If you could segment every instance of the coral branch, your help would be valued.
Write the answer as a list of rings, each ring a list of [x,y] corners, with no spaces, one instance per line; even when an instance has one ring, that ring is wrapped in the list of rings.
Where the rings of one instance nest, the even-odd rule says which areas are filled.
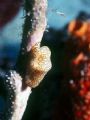
[[[0,120],[21,120],[22,117],[26,107],[28,98],[31,92],[31,90],[28,86],[23,92],[22,87],[22,79],[18,73],[15,72],[17,71],[9,71],[8,73],[4,72],[3,71],[0,75],[0,84],[2,84],[4,91],[4,96],[3,96],[5,100],[5,106],[4,111],[0,117]]]
[[[27,47],[27,51],[30,51],[31,47],[35,45],[36,43],[41,42],[43,35],[44,32],[46,27],[46,12],[47,4],[47,0],[35,0],[34,2],[34,6],[32,7],[32,11],[30,12],[32,16],[31,20],[32,22],[30,31],[28,31],[28,36]]]
[[[48,71],[50,70],[51,66],[50,56],[51,54],[49,48],[48,48],[45,46],[40,48],[40,45],[42,38],[46,25],[46,15],[47,1],[45,0],[25,0],[25,5],[26,17],[23,32],[21,49],[19,59],[17,65],[17,69],[18,73],[14,71],[10,71],[8,75],[6,77],[6,74],[1,75],[1,76],[3,80],[0,80],[0,81],[3,86],[4,83],[4,87],[3,87],[6,92],[5,99],[6,103],[6,107],[3,113],[3,115],[0,119],[1,120],[21,120],[22,117],[26,107],[28,98],[31,92],[31,88],[34,87],[38,86]],[[21,74],[21,78],[20,76],[19,74]]]
[[[26,14],[26,18],[24,27],[22,43],[21,48],[21,53],[19,59],[18,64],[20,71],[23,75],[25,79],[24,79],[27,85],[31,86],[29,87],[34,87],[38,86],[41,81],[46,74],[50,69],[51,68],[50,55],[50,50],[46,47],[45,46],[40,48],[40,44],[43,36],[43,34],[46,28],[46,14],[47,4],[47,0],[34,0],[32,1],[26,0],[25,6]],[[26,61],[22,61],[23,58]],[[25,66],[22,66],[23,65]]]

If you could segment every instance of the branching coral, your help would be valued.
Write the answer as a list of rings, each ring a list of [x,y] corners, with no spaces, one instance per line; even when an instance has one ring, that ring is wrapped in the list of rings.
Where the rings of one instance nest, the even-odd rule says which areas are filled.
[[[31,90],[28,86],[23,92],[22,89],[22,80],[21,76],[17,73],[15,72],[17,71],[11,71],[7,73],[3,72],[0,75],[0,85],[2,82],[5,91],[3,92],[5,92],[4,95],[6,92],[6,96],[3,96],[5,100],[5,106],[6,106],[4,111],[3,112],[1,117],[0,115],[0,120],[6,120],[10,119],[14,120],[18,119],[16,120],[20,120],[23,114],[26,107],[28,98],[31,92]]]
[[[50,56],[50,52],[49,48],[45,47],[45,46],[40,48],[40,45],[44,31],[46,27],[46,17],[47,1],[45,0],[30,0],[32,1],[26,0],[25,3],[26,16],[24,28],[23,32],[21,49],[20,54],[17,65],[17,70],[14,70],[7,73],[3,72],[0,74],[1,80],[0,78],[0,83],[4,89],[6,93],[7,94],[3,96],[5,100],[6,106],[4,111],[0,116],[0,120],[21,120],[22,117],[26,107],[28,98],[31,92],[31,88],[38,86],[48,71],[50,70],[51,66]],[[19,69],[19,67],[21,68],[23,69]],[[23,68],[21,67],[24,66]],[[20,72],[15,72],[18,71]],[[23,50],[24,48],[24,52]],[[25,59],[22,59],[23,58]]]

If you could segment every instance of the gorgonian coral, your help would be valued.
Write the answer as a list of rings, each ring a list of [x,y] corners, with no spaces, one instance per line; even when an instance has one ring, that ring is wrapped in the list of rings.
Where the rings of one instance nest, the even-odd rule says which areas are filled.
[[[43,35],[44,31],[46,27],[46,18],[47,0],[25,0],[25,5],[27,6],[25,10],[26,10],[26,16],[23,33],[22,38],[22,42],[20,54],[19,59],[20,57],[17,67],[15,66],[16,69],[14,70],[9,70],[9,72],[8,73],[4,71],[1,75],[0,73],[0,83],[2,92],[0,90],[0,95],[2,94],[2,97],[5,98],[5,109],[4,111],[0,113],[0,120],[21,120],[23,115],[26,108],[27,103],[29,96],[31,92],[31,88],[38,86],[46,74],[50,69],[51,67],[50,54],[50,50],[46,46],[42,47],[40,47],[40,45]],[[20,1],[16,1],[16,3],[10,3],[6,2],[4,3],[4,1],[1,3],[5,4],[15,5],[15,10],[18,10],[19,7],[17,3]],[[8,21],[4,21],[5,22],[5,23],[2,23],[3,21],[2,19],[0,19],[0,27],[1,27]],[[15,13],[10,12],[12,11],[7,11],[15,15],[16,13],[18,11],[14,11]],[[19,66],[21,69],[25,64],[25,68],[19,70]],[[1,93],[5,92],[5,96]],[[8,6],[9,8],[7,9],[10,9],[10,6]],[[21,56],[24,56],[24,59],[22,59],[23,57]],[[1,14],[4,15],[4,14],[5,13]],[[27,14],[30,13],[30,15]],[[10,20],[10,19],[11,18],[7,19]],[[27,60],[27,61],[24,60],[28,59]],[[9,18],[11,15],[10,13],[10,15]],[[24,52],[23,50],[24,48]]]

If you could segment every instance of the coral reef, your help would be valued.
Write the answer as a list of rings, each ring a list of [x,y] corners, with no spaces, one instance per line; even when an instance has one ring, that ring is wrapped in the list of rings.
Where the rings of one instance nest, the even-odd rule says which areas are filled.
[[[47,0],[25,0],[24,6],[26,13],[25,23],[23,29],[21,48],[20,52],[16,66],[16,70],[11,70],[7,72],[0,70],[0,93],[1,97],[5,100],[5,105],[4,112],[0,112],[0,120],[22,120],[20,119],[27,120],[33,119],[42,120],[89,120],[90,118],[90,74],[90,36],[90,22],[87,20],[74,20],[68,25],[63,29],[59,31],[51,28],[48,30],[49,32],[45,32],[44,36],[43,35],[44,31],[45,31],[47,22],[46,18]],[[48,46],[49,46],[52,52],[52,57],[50,51],[46,46]],[[52,66],[52,70],[47,74],[51,67]],[[52,61],[52,65],[51,65],[50,56]],[[26,106],[28,107],[25,113]],[[38,87],[36,89],[32,89],[32,88]],[[44,79],[43,83],[40,82]],[[41,43],[42,38],[43,36],[42,44]],[[33,90],[31,95],[31,89]],[[30,94],[30,100],[28,100]],[[45,46],[41,47],[43,45],[47,45]],[[26,105],[28,101],[28,106]],[[24,113],[24,117],[22,117]]]

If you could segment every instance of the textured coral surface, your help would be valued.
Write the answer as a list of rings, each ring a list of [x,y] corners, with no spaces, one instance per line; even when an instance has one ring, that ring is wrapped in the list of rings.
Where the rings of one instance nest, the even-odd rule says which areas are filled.
[[[75,119],[76,120],[90,120],[90,23],[86,21],[87,22],[78,21],[78,20],[76,21],[72,21],[69,25],[69,29],[68,29],[71,35],[76,38],[76,40],[77,46],[76,51],[78,51],[78,54],[73,58],[71,62],[72,78],[69,82],[70,84],[70,88],[73,92],[72,102],[73,104],[73,111]]]

